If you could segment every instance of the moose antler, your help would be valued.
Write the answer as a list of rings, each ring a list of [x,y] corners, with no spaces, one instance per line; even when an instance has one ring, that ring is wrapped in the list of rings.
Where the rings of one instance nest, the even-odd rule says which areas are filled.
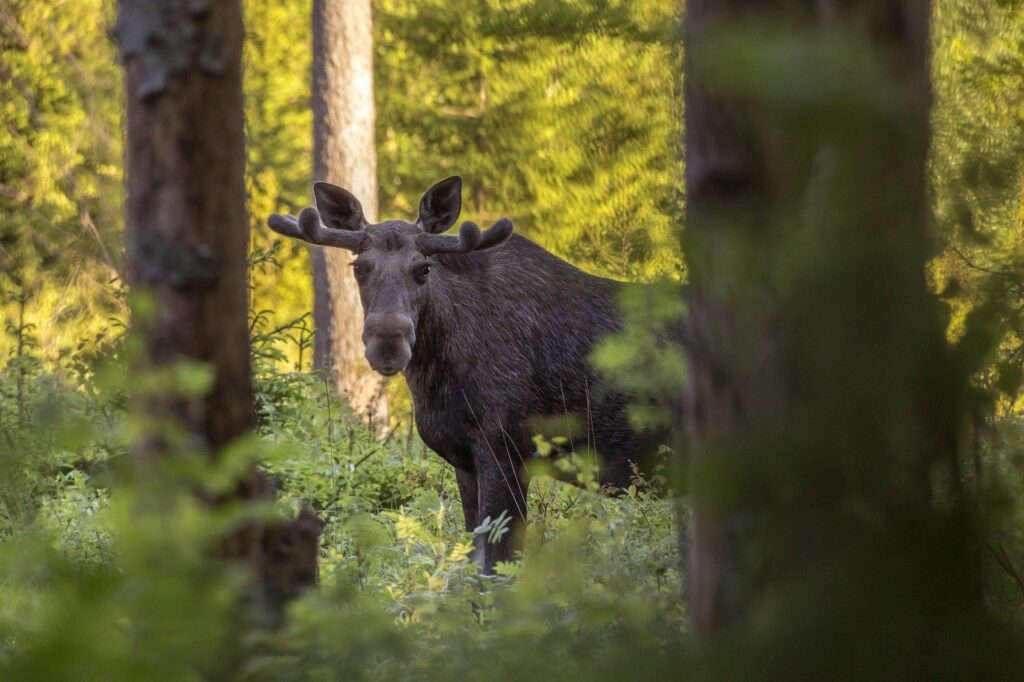
[[[452,235],[440,235],[424,233],[417,238],[417,243],[420,249],[425,255],[442,254],[467,253],[473,251],[486,249],[499,244],[508,238],[513,230],[512,222],[506,218],[501,218],[485,231],[481,231],[475,223],[467,221],[461,225],[458,236]]]
[[[267,223],[270,228],[281,235],[299,239],[315,245],[344,248],[353,251],[358,251],[368,237],[364,231],[329,228],[322,225],[319,212],[310,206],[301,211],[298,219],[291,215],[273,214],[269,217]]]

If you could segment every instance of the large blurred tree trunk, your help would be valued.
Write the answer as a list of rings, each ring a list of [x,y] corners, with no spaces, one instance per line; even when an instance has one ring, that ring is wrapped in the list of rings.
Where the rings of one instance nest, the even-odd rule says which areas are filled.
[[[313,46],[314,178],[345,187],[360,199],[368,222],[376,222],[378,197],[373,68],[371,0],[313,0]],[[364,358],[362,340],[363,313],[355,280],[349,265],[353,257],[347,251],[314,247],[311,252],[314,283],[314,367],[331,371],[338,388],[355,410],[373,419],[382,420],[388,418],[384,378],[371,371]]]
[[[179,0],[121,0],[116,31],[125,68],[127,135],[127,271],[133,290],[147,293],[154,299],[151,316],[137,309],[135,324],[144,330],[149,365],[168,368],[184,361],[202,362],[213,370],[213,387],[201,398],[173,394],[171,385],[152,399],[147,408],[153,417],[181,424],[188,436],[184,446],[213,454],[253,429],[255,422],[247,316],[248,225],[245,206],[242,65],[243,24],[239,0],[183,3]],[[274,606],[316,578],[316,526],[309,518],[289,524],[253,524],[225,542],[221,553],[250,565],[254,573],[254,596],[266,606]],[[254,473],[239,484],[238,498],[259,498],[272,494],[262,477]],[[152,441],[137,451],[144,461],[171,448],[168,443]]]
[[[854,650],[864,632],[926,626],[929,616],[948,622],[967,593],[966,538],[957,522],[958,433],[963,423],[960,405],[966,376],[954,376],[935,301],[926,289],[925,269],[930,245],[925,180],[929,106],[928,1],[688,0],[685,19],[686,235],[694,326],[700,341],[694,354],[691,488],[695,511],[689,544],[689,607],[695,631],[717,638],[758,617],[764,644],[774,642],[827,662],[844,643]],[[940,513],[933,507],[935,484],[950,506]],[[758,673],[773,678],[770,665]]]

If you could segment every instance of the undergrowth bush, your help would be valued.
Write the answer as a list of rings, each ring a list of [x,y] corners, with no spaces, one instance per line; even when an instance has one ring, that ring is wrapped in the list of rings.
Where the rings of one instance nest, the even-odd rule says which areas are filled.
[[[410,415],[400,412],[386,428],[366,425],[346,408],[322,375],[288,366],[288,357],[302,356],[311,336],[306,318],[270,329],[266,316],[251,316],[258,432],[210,458],[166,424],[155,424],[136,409],[142,395],[169,390],[200,395],[210,383],[206,369],[192,365],[142,374],[128,370],[136,341],[119,326],[64,351],[55,366],[36,357],[31,326],[8,325],[18,351],[0,370],[0,680],[157,680],[509,679],[538,678],[608,680],[699,676],[699,655],[688,636],[680,553],[680,503],[667,493],[664,464],[648,481],[640,477],[618,497],[596,485],[594,460],[581,453],[536,461],[524,561],[499,564],[496,576],[480,576],[470,557],[473,533],[465,531],[454,472],[417,438]],[[246,577],[239,568],[213,559],[217,541],[249,519],[294,515],[304,507],[324,518],[319,560],[321,586],[292,603],[282,626],[268,630],[245,606]],[[1013,624],[1020,622],[1024,590],[1024,496],[1024,428],[1011,413],[979,432],[976,468],[991,533],[979,556],[985,567],[985,597],[990,610]],[[212,507],[199,499],[223,493],[251,465],[259,466],[277,487],[274,503]],[[171,442],[174,454],[142,468],[129,453],[133,443],[158,432]],[[492,538],[506,531],[507,518],[491,519],[475,531]],[[570,486],[542,474],[552,468],[580,485]],[[539,453],[558,451],[538,436]]]
[[[146,421],[126,396],[162,389],[203,391],[202,368],[183,367],[171,376],[147,376],[127,371],[133,343],[118,327],[65,353],[59,367],[32,361],[8,362],[0,372],[0,677],[7,679],[177,680],[182,679],[489,679],[536,674],[612,679],[648,668],[677,669],[683,659],[684,622],[674,500],[663,492],[664,476],[637,480],[624,495],[612,497],[594,483],[592,466],[582,457],[558,465],[579,476],[580,488],[538,474],[530,498],[531,523],[524,563],[502,564],[497,576],[480,576],[470,557],[473,534],[465,530],[453,471],[418,439],[407,415],[380,432],[349,413],[317,373],[282,370],[274,345],[307,341],[303,320],[273,330],[253,320],[259,434],[215,458],[197,457],[186,442],[176,442],[177,455],[141,470],[129,455],[130,444],[158,426]],[[321,586],[292,604],[284,626],[269,632],[250,619],[241,603],[245,576],[210,557],[215,540],[252,515],[291,514],[310,507],[325,520],[320,555]],[[279,490],[275,507],[213,508],[198,501],[195,492],[223,490],[254,459]],[[492,536],[505,531],[506,519],[493,519],[476,531]]]

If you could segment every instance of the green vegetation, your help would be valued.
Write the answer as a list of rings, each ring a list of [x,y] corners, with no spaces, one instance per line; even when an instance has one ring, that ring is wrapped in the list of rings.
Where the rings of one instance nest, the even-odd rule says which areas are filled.
[[[963,363],[977,369],[976,424],[980,431],[973,474],[990,496],[987,511],[993,532],[982,553],[988,582],[987,605],[1014,623],[1024,614],[1024,449],[1021,395],[1024,361],[1024,144],[1024,11],[1020,2],[976,3],[948,1],[937,3],[933,67],[935,97],[931,174],[939,235],[945,248],[933,266],[934,286],[950,306],[950,337],[957,341]]]
[[[936,287],[952,305],[951,336],[996,330],[996,340],[977,339],[978,363],[987,365],[984,380],[1001,392],[999,411],[1005,414],[1019,413],[1019,399],[1024,358],[1024,163],[1024,24],[1024,9],[1019,2],[990,4],[947,2],[938,4],[933,71],[935,95],[932,173],[937,221],[946,249],[935,265]]]
[[[657,40],[676,23],[675,3],[657,0],[623,3],[614,11],[600,3],[526,3],[516,0],[487,3],[435,0],[414,3],[386,0],[378,3],[377,21],[379,148],[383,214],[413,215],[422,190],[444,175],[459,173],[467,180],[466,217],[488,224],[502,215],[512,217],[518,230],[556,253],[601,274],[626,280],[678,274],[681,262],[672,224],[675,179],[679,177],[675,141],[682,130],[674,84],[678,63],[667,40]]]
[[[485,222],[507,214],[527,236],[592,271],[623,279],[680,276],[681,258],[671,229],[677,172],[674,142],[679,132],[672,50],[660,37],[674,25],[674,3],[662,0],[629,3],[629,10],[578,16],[581,10],[552,3],[558,21],[529,12],[521,2],[383,2],[376,7],[375,24],[381,217],[412,217],[422,191],[445,175],[460,172],[469,184],[464,218]],[[0,210],[10,217],[0,228],[0,289],[33,294],[27,311],[48,360],[107,326],[111,316],[123,322],[127,313],[110,281],[120,281],[121,187],[121,74],[106,29],[113,19],[113,0],[69,4],[20,0],[4,10],[4,63],[12,75],[2,86],[5,127],[0,132]],[[246,110],[249,204],[254,250],[267,251],[276,238],[262,223],[270,212],[296,210],[310,203],[312,116],[310,108],[310,0],[246,0]],[[272,329],[311,310],[312,294],[306,247],[289,241],[276,256],[285,267],[255,271],[252,304]],[[573,22],[590,17],[596,30],[580,38]],[[0,354],[12,347],[0,338]],[[289,367],[299,358],[289,349]]]
[[[113,0],[8,0],[0,10],[0,519],[0,678],[16,680],[634,679],[701,676],[702,660],[689,631],[683,563],[686,505],[667,491],[669,471],[614,498],[593,484],[593,463],[583,458],[540,465],[566,467],[581,488],[538,477],[531,494],[526,560],[483,578],[469,559],[472,534],[465,531],[453,471],[418,439],[408,410],[398,409],[382,433],[360,423],[310,368],[311,288],[305,245],[279,240],[262,225],[265,215],[310,203],[309,0],[245,0],[247,173],[252,231],[250,320],[259,430],[214,462],[199,459],[170,424],[151,423],[138,406],[156,392],[201,393],[210,381],[203,367],[183,366],[161,374],[132,371],[140,342],[127,328],[129,295],[121,287],[122,186],[121,75],[107,31],[115,10]],[[483,222],[508,214],[521,232],[588,271],[633,281],[687,278],[676,227],[682,210],[676,1],[380,0],[374,5],[381,215],[409,217],[422,190],[444,174],[459,173],[467,180],[465,217]],[[1024,624],[1024,182],[1024,8],[1021,3],[935,0],[933,141],[929,173],[936,227],[930,284],[947,306],[954,370],[971,374],[972,461],[959,480],[979,503],[976,523],[986,533],[971,559],[981,566],[980,602],[1013,632]],[[292,603],[284,627],[266,630],[240,602],[246,577],[210,556],[217,539],[251,518],[292,517],[305,506],[326,519],[320,545],[320,589]],[[674,300],[646,300],[627,291],[627,331],[601,345],[595,357],[624,387],[655,397],[671,392],[683,370],[679,356],[653,342],[640,328],[678,313]],[[279,492],[273,505],[216,507],[199,502],[228,492],[237,474],[253,463],[269,476]],[[167,436],[177,456],[144,468],[131,455],[132,445],[153,432]],[[755,494],[791,490],[792,480],[765,458],[765,471],[734,478]],[[812,424],[806,451],[830,452],[826,425]],[[793,617],[784,596],[769,605],[772,625]],[[641,421],[673,418],[653,409],[633,415]],[[758,669],[744,658],[726,671]],[[778,248],[797,263],[804,250]],[[499,519],[478,532],[502,533]]]
[[[183,456],[141,476],[127,453],[139,430],[165,428],[144,422],[132,399],[156,391],[202,391],[203,371],[183,366],[172,376],[125,376],[123,363],[134,351],[131,337],[80,347],[64,372],[50,373],[37,364],[9,364],[0,375],[0,604],[0,667],[6,679],[191,679],[196,670],[216,679],[333,679],[341,669],[354,679],[387,679],[415,675],[492,677],[496,665],[527,672],[551,671],[560,657],[570,669],[607,675],[639,649],[654,653],[685,630],[674,506],[672,499],[654,499],[664,480],[640,481],[623,498],[611,499],[598,489],[584,461],[578,463],[583,489],[541,478],[531,499],[530,563],[506,566],[499,577],[481,578],[468,558],[472,536],[464,529],[453,472],[402,423],[383,440],[350,418],[318,375],[264,370],[258,377],[259,441],[238,444],[215,466]],[[205,554],[205,545],[253,514],[293,513],[299,504],[311,506],[326,518],[320,561],[322,589],[293,604],[286,630],[257,638],[238,623],[235,602],[241,579]],[[194,498],[193,489],[216,495],[255,456],[280,489],[277,509],[208,509]],[[536,646],[540,637],[546,656],[519,657]],[[603,654],[583,659],[572,652],[601,648]],[[276,339],[256,337],[257,352]]]
[[[25,0],[13,0],[0,9],[0,207],[0,311],[5,319],[19,319],[17,297],[23,293],[29,296],[23,319],[34,326],[36,338],[47,360],[107,327],[111,316],[123,319],[125,311],[119,302],[122,202],[121,72],[105,29],[112,20],[112,3],[102,0],[87,0],[73,5]],[[11,346],[7,337],[0,341],[0,352],[6,357]]]

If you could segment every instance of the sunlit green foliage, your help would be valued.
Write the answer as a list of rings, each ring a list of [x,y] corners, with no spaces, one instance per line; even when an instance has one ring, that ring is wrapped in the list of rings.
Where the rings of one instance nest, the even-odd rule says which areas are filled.
[[[107,325],[107,317],[123,313],[118,298],[122,215],[121,72],[105,29],[111,17],[112,3],[107,0],[85,0],[73,3],[13,0],[0,6],[0,216],[0,314],[6,320],[18,317],[16,298],[22,291],[32,295],[25,312],[45,357],[49,359]],[[11,349],[7,336],[0,338],[0,354],[6,356]]]
[[[448,172],[466,177],[465,217],[484,221],[509,214],[522,232],[588,270],[626,279],[681,276],[681,261],[672,230],[678,199],[672,188],[679,171],[673,145],[681,126],[674,91],[674,57],[665,39],[675,20],[673,2],[650,0],[618,6],[508,3],[383,2],[375,7],[378,127],[382,215],[412,217],[422,190]],[[33,296],[26,312],[47,359],[126,314],[119,294],[122,184],[120,118],[122,85],[115,47],[108,34],[114,2],[55,3],[20,0],[4,9],[4,63],[11,76],[2,83],[5,126],[0,131],[0,206],[9,218],[0,229],[0,288],[11,296],[25,287]],[[310,201],[312,119],[309,103],[311,51],[310,0],[246,0],[245,78],[249,205],[254,250],[267,251],[275,239],[262,222],[270,212],[298,209]],[[254,271],[252,305],[269,330],[310,310],[312,293],[305,246],[290,241],[275,255],[286,267]],[[298,360],[296,353],[280,349],[289,364]],[[577,25],[592,25],[595,29],[579,36]]]
[[[679,176],[674,144],[681,122],[674,92],[676,62],[669,43],[654,38],[674,25],[676,3],[663,0],[623,3],[526,3],[516,0],[497,2],[380,0],[376,17],[380,177],[383,205],[401,215],[414,214],[421,191],[443,174],[462,174],[467,182],[464,215],[484,223],[508,214],[520,231],[560,255],[593,271],[624,279],[679,276],[681,266],[672,217],[675,183]]]
[[[312,309],[312,281],[306,246],[294,240],[280,240],[265,227],[266,216],[276,212],[296,212],[309,203],[312,172],[312,115],[310,103],[311,58],[311,0],[246,0],[243,4],[246,26],[244,49],[248,207],[251,229],[252,248],[255,253],[267,253],[275,242],[280,245],[273,258],[288,267],[259,267],[253,271],[251,301],[252,315],[257,326],[266,332],[287,323]],[[276,350],[286,367],[300,361],[297,346],[277,344]],[[302,359],[309,366],[312,354],[307,352]]]
[[[1020,393],[1024,360],[1024,135],[1024,9],[1020,2],[988,3],[942,0],[936,3],[935,57],[932,64],[935,96],[932,176],[939,228],[948,246],[945,254],[935,265],[936,286],[952,304],[953,312],[951,333],[954,338],[965,337],[963,347],[971,362],[983,371],[983,380],[996,386],[1002,394],[1001,410],[1012,410]]]
[[[931,175],[938,228],[945,250],[933,265],[934,285],[950,305],[950,337],[955,340],[960,361],[974,372],[979,389],[977,394],[979,435],[971,475],[990,496],[989,519],[992,531],[981,553],[989,586],[986,601],[995,612],[1018,621],[1024,604],[1024,457],[1020,412],[1024,357],[1024,117],[1024,6],[1020,2],[980,3],[957,0],[941,0],[936,3],[933,78],[935,98]],[[984,413],[1001,415],[995,422],[983,420]]]

